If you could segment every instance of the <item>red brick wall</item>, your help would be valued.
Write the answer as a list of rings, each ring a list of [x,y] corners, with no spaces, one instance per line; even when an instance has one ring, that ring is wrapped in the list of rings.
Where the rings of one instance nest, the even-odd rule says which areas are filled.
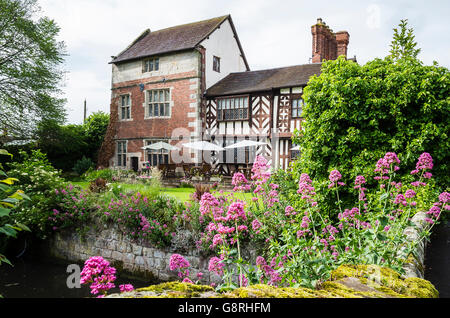
[[[111,116],[116,116],[110,120],[115,122],[114,137],[115,140],[128,140],[128,144],[127,153],[141,153],[140,161],[146,161],[145,152],[140,148],[144,146],[144,139],[158,138],[165,139],[171,139],[173,130],[181,127],[186,129],[190,132],[194,132],[194,128],[189,126],[189,122],[195,121],[195,118],[189,117],[187,113],[194,113],[196,110],[189,105],[198,101],[197,97],[201,95],[198,89],[191,89],[192,84],[191,79],[196,79],[198,72],[192,71],[192,72],[169,75],[162,77],[155,77],[143,80],[129,81],[113,85],[111,105]],[[170,118],[157,118],[145,119],[145,106],[144,108],[146,90],[160,89],[171,88],[171,100],[173,104]],[[120,98],[124,94],[131,94],[131,121],[122,121],[118,119],[118,110]],[[140,84],[144,83],[144,89],[142,92]],[[128,158],[127,166],[130,168],[130,159]],[[195,99],[190,96],[195,93]],[[165,82],[161,81],[165,78]]]

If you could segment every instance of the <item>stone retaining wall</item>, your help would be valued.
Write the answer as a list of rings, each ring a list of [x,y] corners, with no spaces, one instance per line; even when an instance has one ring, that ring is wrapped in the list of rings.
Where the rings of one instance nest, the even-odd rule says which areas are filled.
[[[406,277],[411,277],[424,278],[424,268],[426,245],[427,239],[419,240],[420,234],[425,228],[427,224],[425,220],[427,216],[425,212],[420,212],[415,214],[411,221],[414,223],[415,227],[411,226],[406,228],[403,233],[406,235],[407,240],[411,242],[414,241],[419,242],[415,248],[415,257],[411,256],[408,261],[403,267],[406,272],[403,276]]]
[[[138,277],[144,277],[155,282],[168,281],[177,279],[177,273],[169,269],[170,256],[176,252],[186,258],[191,263],[190,274],[190,278],[195,282],[198,272],[204,273],[201,283],[206,284],[217,283],[221,280],[219,276],[208,271],[208,267],[209,257],[203,256],[191,241],[192,239],[190,232],[182,232],[177,234],[173,241],[185,243],[183,248],[178,243],[178,248],[173,246],[169,248],[156,248],[144,243],[140,244],[133,242],[121,233],[116,226],[96,225],[101,229],[90,229],[82,238],[79,234],[72,232],[60,232],[55,234],[48,242],[47,249],[50,254],[50,256],[78,263],[82,263],[91,256],[102,256],[118,269]],[[193,246],[191,248],[185,246]]]
[[[135,275],[145,277],[160,282],[168,281],[177,279],[177,273],[169,269],[169,261],[172,254],[177,253],[186,258],[191,263],[190,274],[191,279],[195,281],[198,272],[204,273],[201,284],[220,283],[220,276],[209,272],[208,267],[209,257],[202,255],[195,245],[192,234],[187,231],[177,233],[171,247],[162,249],[149,246],[144,243],[138,244],[121,234],[120,230],[114,225],[97,224],[82,237],[75,232],[58,232],[48,242],[48,250],[51,256],[73,262],[83,262],[91,256],[102,256],[119,269]],[[415,257],[410,257],[404,268],[406,272],[404,277],[411,277],[424,278],[424,267],[426,240],[417,242]],[[409,227],[405,229],[404,233],[409,241],[418,241],[421,232],[426,227],[426,214],[420,211],[411,220],[417,227]],[[254,253],[250,253],[250,258],[255,259]]]

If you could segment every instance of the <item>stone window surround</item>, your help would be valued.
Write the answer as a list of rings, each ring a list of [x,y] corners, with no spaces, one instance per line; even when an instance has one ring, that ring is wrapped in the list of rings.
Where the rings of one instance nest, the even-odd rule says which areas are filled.
[[[147,58],[143,60],[142,61],[142,73],[148,73],[159,72],[160,68],[160,58],[158,57],[150,57],[152,58]],[[153,61],[153,70],[146,71],[146,63],[149,61]],[[156,70],[156,64],[155,62],[157,61],[158,68]]]
[[[128,140],[117,140],[116,143],[116,148],[115,163],[116,167],[122,168],[125,169],[128,167]],[[119,154],[125,155],[125,166],[121,165],[118,164],[118,157],[119,153],[118,150],[119,146],[118,146],[120,142],[125,142],[126,152],[122,152]]]
[[[133,121],[132,112],[132,103],[133,105],[132,98],[132,94],[130,93],[124,93],[126,94],[121,94],[119,95],[118,106],[118,113],[119,121],[123,122],[132,121]],[[127,95],[129,96],[130,104],[129,106],[130,110],[130,118],[126,119],[123,119],[121,115],[122,115],[121,108],[122,110],[122,106],[121,102],[122,96],[127,96]]]
[[[169,138],[154,138],[152,139],[143,139],[143,143],[145,147],[146,146],[152,143],[161,142],[163,142],[170,143],[171,139]],[[170,151],[166,150],[163,150],[161,154],[161,151],[157,151],[154,153],[151,154],[162,155],[167,155],[168,157],[168,161],[170,164]],[[146,159],[148,159],[149,150],[143,150],[144,154],[144,162],[150,162]]]
[[[142,92],[144,92],[144,101],[143,105],[144,109],[144,120],[166,119],[171,119],[172,117],[173,109],[174,105],[173,94],[173,87],[165,87],[163,88],[146,89]],[[165,89],[169,89],[170,100],[169,102],[170,116],[166,116],[156,117],[155,116],[151,117],[148,116],[148,102],[149,104],[148,97],[148,92],[150,91],[154,91],[163,90]]]

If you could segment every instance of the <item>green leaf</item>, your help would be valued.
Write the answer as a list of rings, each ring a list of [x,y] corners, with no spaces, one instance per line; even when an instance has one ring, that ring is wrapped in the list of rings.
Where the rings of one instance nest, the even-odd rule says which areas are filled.
[[[7,216],[9,215],[10,211],[10,209],[0,207],[0,217]]]
[[[12,228],[11,227],[10,225],[6,225],[2,227],[0,227],[0,233],[4,233],[5,235],[13,237],[16,237],[17,233],[17,231]]]
[[[8,151],[4,149],[0,149],[0,155],[9,155],[12,159],[13,155],[8,152]]]

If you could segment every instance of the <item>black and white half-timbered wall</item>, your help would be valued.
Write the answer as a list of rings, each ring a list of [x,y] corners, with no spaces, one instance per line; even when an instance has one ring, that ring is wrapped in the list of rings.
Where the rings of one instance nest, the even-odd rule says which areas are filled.
[[[295,129],[301,129],[303,103],[303,90],[311,76],[315,74],[320,74],[321,63],[308,64],[267,70],[232,73],[207,90],[205,96],[205,139],[212,141],[223,147],[247,139],[262,142],[266,144],[238,149],[232,149],[219,154],[216,163],[223,164],[225,172],[230,164],[241,165],[251,163],[256,155],[263,155],[268,159],[274,169],[286,169],[297,152],[292,150],[291,138]]]

